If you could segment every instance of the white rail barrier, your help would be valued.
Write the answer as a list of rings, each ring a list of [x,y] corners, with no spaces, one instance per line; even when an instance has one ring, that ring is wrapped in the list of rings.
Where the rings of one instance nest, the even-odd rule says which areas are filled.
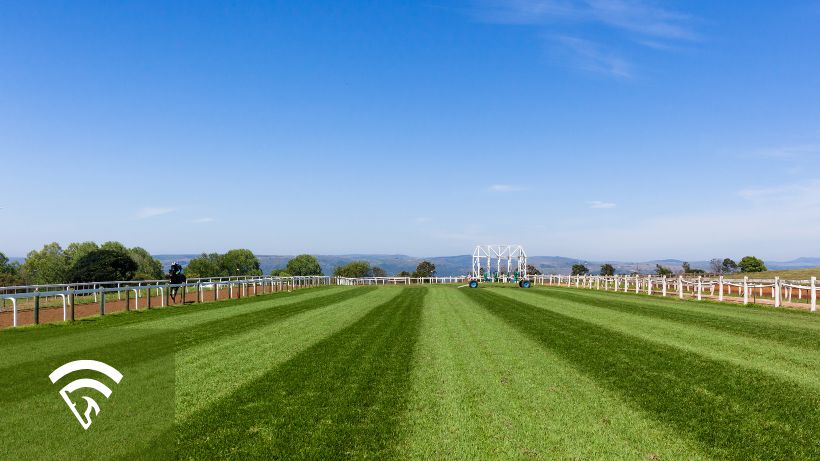
[[[269,276],[247,277],[236,277],[194,278],[180,284],[172,284],[168,280],[140,281],[118,281],[94,283],[0,287],[0,300],[9,300],[12,304],[12,327],[18,326],[18,300],[34,299],[34,324],[39,323],[40,301],[52,298],[61,298],[63,309],[63,320],[68,320],[68,308],[70,307],[73,321],[75,301],[76,296],[93,296],[94,302],[85,305],[100,303],[100,315],[105,315],[106,294],[116,293],[117,299],[121,299],[121,293],[126,292],[126,310],[130,310],[130,292],[134,293],[134,308],[139,310],[139,299],[141,291],[145,293],[146,307],[151,308],[151,289],[160,294],[162,307],[166,306],[172,289],[182,289],[181,293],[184,298],[189,288],[193,288],[199,302],[204,302],[204,290],[213,290],[215,300],[219,299],[219,289],[227,287],[229,291],[229,298],[233,298],[234,289],[237,289],[240,297],[248,295],[248,290],[252,288],[254,295],[258,294],[258,290],[261,285],[263,293],[269,287],[271,292],[327,285],[333,283],[330,276],[273,277]]]
[[[707,297],[723,302],[736,293],[745,305],[766,295],[770,296],[775,307],[783,307],[785,302],[791,307],[807,306],[811,312],[817,312],[817,295],[819,289],[816,276],[806,280],[783,280],[778,277],[771,279],[750,279],[747,275],[740,279],[729,279],[722,277],[706,277],[702,276],[692,277],[677,276],[673,277],[646,275],[615,275],[611,276],[589,275],[559,275],[552,274],[527,277],[536,285],[546,285],[592,289],[608,291],[610,290],[628,292],[630,288],[636,293],[651,295],[669,296],[670,291],[676,294],[678,298],[684,299],[687,293],[694,299],[701,300]],[[797,293],[798,302],[794,302],[795,289]],[[806,302],[802,302],[804,293],[808,296]]]

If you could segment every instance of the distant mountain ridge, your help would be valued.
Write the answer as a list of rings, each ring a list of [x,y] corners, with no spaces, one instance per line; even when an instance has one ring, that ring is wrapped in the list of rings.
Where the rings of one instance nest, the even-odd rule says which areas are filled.
[[[324,274],[332,274],[334,268],[356,260],[364,260],[383,269],[391,276],[403,271],[413,272],[420,261],[427,260],[436,265],[437,275],[445,276],[467,274],[471,268],[471,255],[420,257],[396,254],[347,254],[343,255],[316,255]],[[679,272],[684,261],[677,259],[662,259],[634,262],[603,260],[588,260],[559,256],[530,256],[527,261],[544,273],[569,274],[573,264],[580,263],[585,265],[594,273],[598,272],[602,264],[608,263],[613,265],[618,273],[654,273],[656,263]],[[820,267],[820,257],[801,257],[790,261],[766,261],[767,269],[774,270]],[[284,268],[293,255],[257,255],[263,273],[267,274],[275,268]],[[199,254],[160,254],[153,256],[161,261],[166,270],[173,261],[177,261],[184,266]],[[709,261],[690,261],[690,267],[709,270]]]

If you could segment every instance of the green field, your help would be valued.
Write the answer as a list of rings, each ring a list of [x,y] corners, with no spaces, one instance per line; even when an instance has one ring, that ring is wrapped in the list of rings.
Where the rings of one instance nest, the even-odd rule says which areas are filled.
[[[113,458],[154,459],[164,455],[187,459],[229,458],[302,459],[739,459],[820,459],[820,317],[803,312],[654,298],[639,295],[548,287],[459,289],[452,286],[406,287],[340,287],[332,286],[222,302],[120,314],[63,325],[0,331],[0,384],[4,391],[0,408],[0,459],[68,459],[92,452]],[[89,431],[82,431],[46,376],[58,365],[81,358],[103,360],[125,375],[110,399],[98,399],[102,410]]]

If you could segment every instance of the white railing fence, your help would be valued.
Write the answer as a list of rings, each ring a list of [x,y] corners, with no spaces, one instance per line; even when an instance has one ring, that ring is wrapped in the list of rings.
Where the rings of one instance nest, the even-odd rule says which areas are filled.
[[[168,280],[120,281],[50,285],[40,285],[0,287],[0,299],[5,307],[6,300],[12,304],[12,326],[18,326],[19,301],[33,300],[33,323],[39,323],[40,303],[58,299],[62,302],[63,320],[74,320],[74,310],[77,297],[85,296],[94,299],[89,304],[99,303],[100,315],[106,315],[106,300],[115,301],[125,299],[125,309],[130,311],[132,292],[136,311],[140,309],[140,298],[144,299],[143,306],[148,309],[152,308],[152,292],[160,296],[160,307],[165,307],[169,302],[172,290],[176,288],[184,303],[187,294],[195,293],[197,302],[205,302],[205,292],[213,291],[213,300],[218,302],[220,290],[228,289],[228,299],[262,293],[282,291],[289,291],[294,289],[329,285],[333,282],[330,276],[275,277],[269,276],[237,276],[231,277],[193,278],[181,284],[172,284]]]
[[[785,280],[778,277],[771,279],[750,279],[747,275],[740,279],[734,279],[723,277],[687,277],[683,276],[625,275],[602,276],[598,275],[551,275],[528,276],[534,285],[544,285],[581,288],[597,290],[631,292],[662,296],[676,296],[681,299],[690,298],[701,300],[705,298],[720,301],[741,301],[744,305],[760,301],[766,304],[772,304],[776,307],[788,306],[793,307],[808,307],[811,312],[816,312],[818,290],[817,277],[812,277],[808,280]]]
[[[335,284],[340,285],[352,286],[361,285],[399,285],[422,284],[443,284],[466,283],[470,278],[466,276],[446,276],[444,277],[364,277],[360,278],[340,277],[334,277]]]

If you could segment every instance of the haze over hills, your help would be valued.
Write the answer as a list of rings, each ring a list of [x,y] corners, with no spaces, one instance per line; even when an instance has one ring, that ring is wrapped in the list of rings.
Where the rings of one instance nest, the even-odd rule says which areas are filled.
[[[366,254],[348,254],[346,255],[316,255],[324,274],[331,274],[334,268],[356,260],[366,260],[373,266],[382,267],[390,276],[403,271],[412,272],[420,261],[427,260],[436,265],[438,276],[464,275],[470,271],[471,263],[471,255],[420,257],[404,255]],[[663,259],[635,262],[602,260],[598,261],[558,256],[530,256],[527,261],[544,273],[570,274],[572,265],[580,262],[588,267],[593,273],[597,273],[601,265],[607,263],[612,264],[618,273],[654,273],[656,263],[676,271],[681,271],[682,260],[674,259]],[[820,257],[801,257],[790,261],[765,261],[769,270],[776,270],[820,267]],[[258,255],[263,273],[268,274],[273,268],[284,268],[293,255]],[[160,260],[167,269],[174,260],[184,265],[198,254],[163,254],[154,256]],[[689,261],[692,268],[708,270],[710,261]]]

